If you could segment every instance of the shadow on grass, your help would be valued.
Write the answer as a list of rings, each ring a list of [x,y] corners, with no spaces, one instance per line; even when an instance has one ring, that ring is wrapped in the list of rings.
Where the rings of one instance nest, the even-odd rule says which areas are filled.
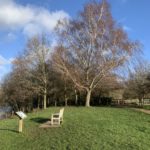
[[[51,119],[46,118],[39,117],[35,118],[31,118],[30,120],[34,122],[39,123],[39,124],[44,123],[50,120]]]
[[[8,131],[18,133],[18,131],[17,130],[9,129],[5,129],[7,128],[3,129],[5,128],[0,128],[0,131]]]

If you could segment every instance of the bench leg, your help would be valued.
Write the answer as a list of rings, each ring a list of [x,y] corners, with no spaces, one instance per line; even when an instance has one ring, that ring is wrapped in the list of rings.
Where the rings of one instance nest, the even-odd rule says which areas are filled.
[[[53,117],[51,120],[51,124],[53,125]]]

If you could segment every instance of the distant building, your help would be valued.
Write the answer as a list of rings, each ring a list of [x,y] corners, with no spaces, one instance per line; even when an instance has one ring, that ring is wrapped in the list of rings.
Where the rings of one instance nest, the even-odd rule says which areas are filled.
[[[138,98],[132,98],[124,99],[123,95],[124,93],[124,89],[116,89],[109,92],[109,97],[111,97],[114,104],[129,104],[142,105],[140,104],[144,105],[142,104],[146,105],[150,105],[150,93],[145,95],[143,101],[140,103]]]
[[[124,90],[122,89],[116,89],[109,92],[109,97],[112,97],[113,100],[123,100],[123,96]]]

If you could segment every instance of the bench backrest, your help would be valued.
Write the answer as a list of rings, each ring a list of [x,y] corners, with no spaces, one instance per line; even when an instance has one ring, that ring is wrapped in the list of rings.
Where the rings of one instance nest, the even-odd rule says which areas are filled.
[[[63,116],[64,108],[61,108],[59,114],[61,118]]]

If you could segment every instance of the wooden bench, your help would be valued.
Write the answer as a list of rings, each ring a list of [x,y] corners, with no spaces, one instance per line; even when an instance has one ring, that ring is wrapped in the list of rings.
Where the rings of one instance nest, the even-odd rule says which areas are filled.
[[[51,125],[59,125],[63,122],[63,118],[64,108],[61,108],[59,112],[57,113],[52,114],[51,117]]]

